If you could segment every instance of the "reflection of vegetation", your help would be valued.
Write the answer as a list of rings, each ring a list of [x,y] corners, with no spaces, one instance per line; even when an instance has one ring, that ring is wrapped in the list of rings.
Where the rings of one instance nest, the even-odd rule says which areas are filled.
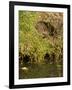
[[[62,61],[63,57],[62,52],[63,54],[63,44],[62,46],[63,40],[62,34],[63,30],[63,17],[62,13],[53,13],[35,12],[23,11],[19,11],[19,58],[20,64],[24,64],[23,65],[27,63],[36,63],[41,64],[45,62],[47,63],[54,64],[57,66],[62,65]]]

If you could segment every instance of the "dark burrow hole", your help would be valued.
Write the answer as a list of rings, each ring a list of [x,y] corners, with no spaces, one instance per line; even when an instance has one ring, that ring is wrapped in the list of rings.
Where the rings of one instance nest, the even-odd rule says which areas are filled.
[[[47,63],[50,62],[50,56],[47,52],[44,57],[44,61]]]
[[[48,54],[47,52],[44,57],[44,61],[47,63],[49,63],[54,64],[55,62],[56,57],[54,53]]]
[[[27,63],[31,61],[31,59],[29,55],[24,55],[23,58],[23,63]]]

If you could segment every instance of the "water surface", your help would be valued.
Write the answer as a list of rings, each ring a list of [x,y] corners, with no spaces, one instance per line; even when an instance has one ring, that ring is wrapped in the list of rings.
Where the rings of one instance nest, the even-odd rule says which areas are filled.
[[[62,77],[63,75],[63,70],[62,65],[51,64],[49,63],[36,64],[32,63],[34,64],[29,63],[31,64],[24,64],[19,66],[19,79],[24,79],[37,78],[44,78],[57,77]],[[23,70],[22,68],[24,67],[27,68]]]

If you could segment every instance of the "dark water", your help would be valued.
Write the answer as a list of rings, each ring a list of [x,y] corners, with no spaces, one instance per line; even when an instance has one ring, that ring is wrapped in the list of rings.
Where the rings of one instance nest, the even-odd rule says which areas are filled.
[[[63,75],[63,70],[62,65],[51,64],[47,63],[37,64],[32,63],[34,64],[24,64],[19,66],[19,79],[23,79],[36,78],[44,78],[57,77],[62,77]],[[22,69],[24,67],[27,69]]]

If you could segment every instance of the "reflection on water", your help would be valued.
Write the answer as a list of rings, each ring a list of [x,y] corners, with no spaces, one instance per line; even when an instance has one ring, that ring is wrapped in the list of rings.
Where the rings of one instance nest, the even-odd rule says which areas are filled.
[[[44,78],[57,77],[62,77],[63,75],[63,70],[62,65],[51,64],[47,63],[39,64],[33,64],[35,63],[31,64],[32,63],[28,64],[23,64],[19,66],[19,79],[23,79],[36,78]]]

